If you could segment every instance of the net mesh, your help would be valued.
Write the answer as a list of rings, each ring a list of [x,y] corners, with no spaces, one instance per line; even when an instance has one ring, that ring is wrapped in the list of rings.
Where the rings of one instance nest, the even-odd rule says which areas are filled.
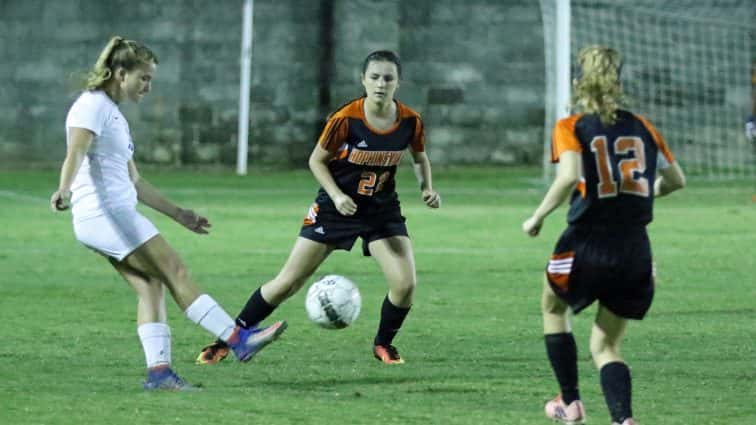
[[[756,175],[756,148],[745,136],[745,121],[751,110],[751,70],[754,59],[753,20],[755,11],[751,0],[695,1],[682,0],[659,2],[649,0],[619,1],[571,0],[570,30],[571,60],[574,75],[577,52],[584,46],[592,44],[610,45],[623,55],[622,83],[630,102],[627,107],[649,118],[661,132],[687,173],[703,175],[714,178],[751,177]],[[550,58],[556,45],[556,35],[551,31],[555,22],[555,0],[541,0],[545,33],[547,100],[553,97],[556,68]],[[546,134],[549,138],[557,113],[547,106]]]

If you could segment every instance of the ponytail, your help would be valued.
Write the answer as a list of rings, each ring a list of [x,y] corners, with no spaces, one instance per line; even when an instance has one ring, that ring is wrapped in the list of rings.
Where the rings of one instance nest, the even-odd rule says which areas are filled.
[[[122,37],[118,36],[113,36],[100,54],[92,69],[89,72],[86,79],[85,88],[88,90],[94,90],[102,88],[105,83],[111,79],[116,69],[120,67],[130,71],[140,64],[153,63],[157,64],[158,60],[155,54],[147,47],[133,40],[126,40]]]
[[[113,36],[100,54],[93,68],[88,74],[86,82],[86,90],[94,90],[100,88],[108,80],[112,77],[113,70],[108,66],[109,59],[115,47],[124,40],[119,36]]]

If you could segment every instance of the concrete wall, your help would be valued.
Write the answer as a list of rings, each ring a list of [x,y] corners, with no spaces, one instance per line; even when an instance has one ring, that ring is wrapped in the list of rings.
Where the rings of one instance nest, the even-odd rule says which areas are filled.
[[[544,83],[542,26],[537,0],[256,0],[254,24],[250,162],[303,166],[328,112],[362,93],[358,78],[362,61],[369,52],[384,48],[397,50],[403,61],[403,80],[396,97],[421,112],[427,124],[430,157],[438,163],[538,163],[541,153]],[[111,34],[143,41],[157,53],[160,63],[152,92],[140,106],[122,106],[131,123],[139,160],[166,163],[235,162],[242,1],[163,0],[159,1],[89,0],[0,0],[0,164],[17,160],[58,161],[64,156],[64,120],[68,107],[78,93],[72,74],[86,72]]]

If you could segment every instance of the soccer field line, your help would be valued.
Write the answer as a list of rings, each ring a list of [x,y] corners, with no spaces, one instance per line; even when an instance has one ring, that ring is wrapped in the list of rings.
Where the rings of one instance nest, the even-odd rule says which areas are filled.
[[[26,194],[26,193],[7,190],[0,190],[0,197],[24,201],[33,202],[48,202],[48,199],[39,196]]]
[[[542,250],[537,247],[533,247],[523,248],[522,246],[502,247],[483,247],[479,248],[459,247],[450,247],[415,247],[413,251],[417,254],[430,255],[446,255],[450,254],[457,255],[489,256],[492,254],[504,254],[516,252],[528,251],[539,254]],[[290,247],[284,248],[255,248],[235,249],[234,253],[240,255],[277,255],[285,256],[290,253]],[[47,248],[30,246],[28,247],[15,247],[11,249],[0,249],[0,255],[19,254],[19,253],[30,254],[47,254],[60,252],[60,248]],[[352,252],[356,251],[358,247],[354,246]],[[196,248],[191,251],[202,251]],[[182,249],[185,253],[189,250]]]
[[[196,195],[205,196],[209,194],[214,195],[234,195],[238,196],[247,195],[251,196],[262,195],[270,197],[289,196],[301,196],[306,200],[316,197],[317,191],[308,189],[289,189],[257,188],[253,189],[245,188],[207,188],[203,189],[187,188],[166,188],[160,190],[168,195],[176,195],[189,196]],[[530,188],[494,189],[470,188],[450,188],[442,191],[442,195],[484,195],[489,196],[494,195],[521,194],[539,194],[541,190]],[[10,190],[0,190],[0,198],[12,199],[21,201],[32,202],[48,202],[47,198],[22,192]],[[404,193],[400,192],[400,195],[407,196],[412,196],[408,193]]]
[[[283,196],[302,196],[304,202],[308,202],[315,197],[316,191],[309,189],[244,188],[225,188],[206,188],[202,189],[190,188],[166,188],[162,190],[165,194],[190,196],[194,195],[205,196],[209,194],[216,195],[230,195],[239,196],[248,195],[252,196],[259,195],[273,198]],[[539,188],[526,187],[498,189],[490,188],[456,187],[457,188],[439,189],[442,195],[464,195],[501,196],[502,205],[495,206],[495,208],[506,208],[507,200],[506,195],[521,195],[536,196],[546,191]],[[46,203],[50,200],[45,197],[32,194],[24,191],[8,190],[0,189],[0,198],[32,203]],[[715,193],[719,195],[726,194],[749,193],[747,188],[737,187],[728,188],[718,187],[695,187],[695,192],[702,195],[713,194]],[[405,198],[412,195],[408,192],[400,191],[400,197]],[[407,205],[403,208],[408,210]]]
[[[265,188],[209,188],[205,189],[187,188],[166,188],[161,190],[168,193],[184,195],[203,194],[213,193],[214,194],[241,194],[264,195],[300,195],[313,197],[317,194],[317,189],[287,189]],[[488,195],[495,194],[534,193],[542,192],[542,190],[534,188],[508,188],[504,189],[464,187],[458,187],[454,188],[439,188],[439,192],[443,194],[462,195],[469,195],[484,194]],[[400,194],[408,192],[401,189],[399,189]]]
[[[232,188],[228,187],[212,188],[163,187],[161,190],[167,193],[187,195],[200,194],[237,194],[282,195],[301,195],[314,197],[317,191],[317,187],[307,188]],[[482,195],[534,193],[538,194],[545,193],[548,187],[539,185],[533,185],[517,187],[503,188],[481,187],[444,187],[442,183],[438,183],[436,188],[441,194],[460,195]],[[730,187],[715,186],[709,187],[697,187],[693,186],[692,189],[701,193],[735,193],[748,190],[747,188],[738,186]],[[401,196],[413,192],[398,185],[397,190]]]
[[[229,194],[235,195],[242,194],[256,195],[285,196],[297,195],[314,198],[317,192],[317,188],[232,188],[226,187],[216,188],[212,187],[198,188],[174,187],[167,186],[160,189],[165,193],[181,195],[199,195],[216,194],[220,195]],[[477,187],[446,187],[442,185],[437,188],[441,194],[456,195],[477,195],[534,194],[545,193],[547,187],[527,187],[505,188]],[[0,189],[0,197],[11,198],[32,201],[49,201],[46,197],[35,195],[22,191]],[[727,187],[715,186],[713,187],[691,187],[698,193],[736,193],[742,191],[748,192],[748,188],[740,187]],[[406,196],[413,191],[398,188],[400,195]]]

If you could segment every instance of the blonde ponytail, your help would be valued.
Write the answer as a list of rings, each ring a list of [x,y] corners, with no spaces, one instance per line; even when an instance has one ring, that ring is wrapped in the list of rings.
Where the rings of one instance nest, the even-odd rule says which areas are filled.
[[[155,54],[147,47],[133,40],[126,40],[122,37],[118,36],[113,36],[100,54],[92,69],[89,72],[86,79],[85,88],[88,90],[94,90],[102,88],[105,83],[112,77],[115,70],[120,67],[130,71],[136,66],[140,64],[152,63],[157,64],[158,60]]]
[[[616,120],[616,111],[625,100],[619,78],[621,58],[617,51],[605,46],[594,45],[585,47],[579,52],[578,61],[580,67],[581,75],[574,83],[574,93],[572,101],[572,107],[593,114],[597,114],[603,124],[613,124]]]
[[[86,82],[86,90],[94,90],[100,88],[106,81],[110,79],[112,75],[112,71],[108,65],[108,60],[116,46],[123,41],[123,38],[119,36],[113,36],[100,54],[93,68],[88,74]]]

